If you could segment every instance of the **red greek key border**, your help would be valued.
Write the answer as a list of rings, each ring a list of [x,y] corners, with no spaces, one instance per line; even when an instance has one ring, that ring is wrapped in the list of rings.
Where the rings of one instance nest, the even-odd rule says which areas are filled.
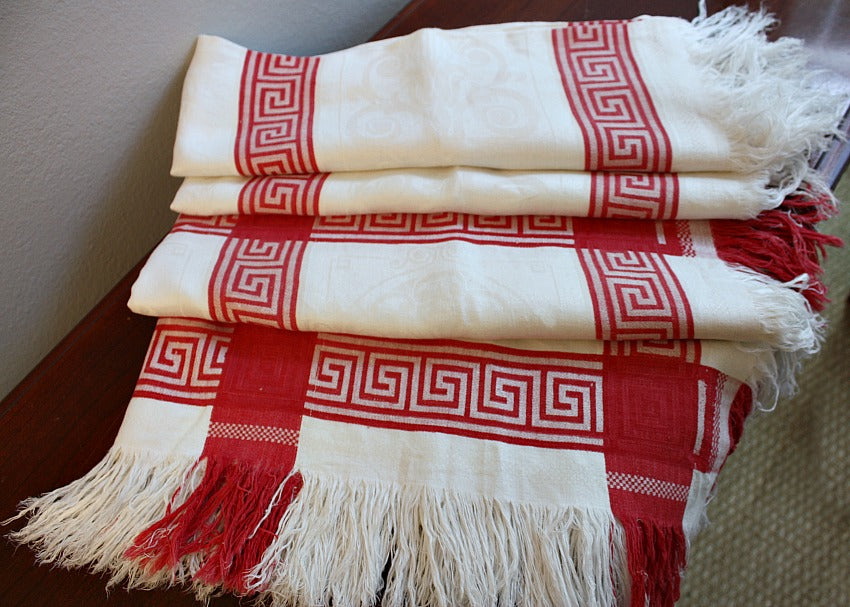
[[[316,78],[319,62],[318,57],[299,57],[256,52],[248,50],[246,54],[240,89],[239,114],[234,153],[237,170],[243,175],[268,175],[314,173],[318,171],[315,158],[312,137]]]
[[[585,139],[585,170],[626,170],[646,172],[667,172],[671,170],[672,152],[669,138],[659,118],[630,48],[627,21],[598,21],[571,24],[552,32],[554,50],[566,96]]]

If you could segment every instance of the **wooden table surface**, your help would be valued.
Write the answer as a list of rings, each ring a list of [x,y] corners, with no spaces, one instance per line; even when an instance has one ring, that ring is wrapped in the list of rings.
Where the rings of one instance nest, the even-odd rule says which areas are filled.
[[[134,315],[126,307],[131,285],[141,264],[131,271],[80,323],[0,404],[0,521],[12,515],[20,499],[56,488],[82,476],[103,457],[116,435],[151,336],[156,319]],[[414,0],[375,35],[375,39],[406,34],[425,26],[453,28],[476,24],[528,20],[574,20],[630,18],[645,13],[696,17],[697,1],[667,0],[469,0],[462,2],[447,0]],[[184,606],[197,605],[193,597],[178,589],[128,592],[115,588],[107,597],[103,578],[82,572],[36,566],[31,552],[26,548],[15,549],[6,539],[0,540],[0,607],[72,605]],[[825,17],[838,4],[846,19],[847,2],[765,2],[783,21],[778,34],[790,33],[807,39],[817,47],[846,44],[845,33],[835,30],[834,21]],[[212,599],[213,607],[239,604],[236,598],[229,596]],[[717,10],[728,2],[708,2],[710,12]],[[20,520],[3,532],[20,527]],[[170,147],[173,142],[164,140],[163,147]]]

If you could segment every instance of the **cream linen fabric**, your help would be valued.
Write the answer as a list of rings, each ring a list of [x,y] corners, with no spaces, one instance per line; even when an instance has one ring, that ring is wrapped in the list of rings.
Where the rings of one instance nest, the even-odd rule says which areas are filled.
[[[421,244],[391,244],[308,241],[296,278],[298,285],[294,306],[298,329],[396,338],[533,339],[596,339],[596,316],[589,285],[575,249],[559,247],[511,247],[479,245],[461,241]],[[803,295],[768,278],[736,270],[714,256],[708,227],[695,222],[692,230],[697,257],[664,256],[690,305],[696,338],[759,342],[787,349],[810,348],[814,343],[811,314]],[[128,306],[135,312],[155,316],[177,316],[211,319],[209,293],[214,271],[226,237],[180,231],[169,234],[153,252],[134,285]],[[640,297],[639,290],[630,297]]]
[[[570,110],[553,49],[552,30],[567,24],[536,23],[484,26],[448,31],[427,28],[406,36],[366,44],[321,56],[316,78],[313,129],[316,162],[320,171],[348,171],[411,167],[474,166],[504,169],[585,169],[583,132]],[[755,144],[764,139],[766,125],[749,125],[732,133],[723,124],[728,102],[717,97],[703,68],[696,65],[693,55],[696,33],[694,25],[676,18],[642,17],[628,23],[631,52],[660,119],[669,136],[673,153],[672,172],[740,170],[733,158],[742,137]],[[171,174],[178,176],[238,176],[234,155],[241,73],[247,49],[217,37],[201,36],[185,82]]]
[[[318,203],[317,215],[455,212],[484,215],[549,215],[590,216],[592,173],[576,171],[500,171],[471,167],[449,167],[330,173],[322,183]],[[781,198],[769,195],[765,176],[756,174],[714,173],[690,173],[678,175],[678,200],[676,213],[665,214],[664,219],[752,218],[765,209],[779,204]],[[240,194],[250,179],[243,177],[185,178],[172,203],[171,209],[179,213],[201,216],[237,214],[245,210],[240,208]],[[654,185],[637,175],[630,177],[632,192],[652,197]],[[260,179],[275,180],[288,178],[268,177]],[[255,212],[275,212],[266,208]],[[633,211],[639,218],[639,208]]]
[[[302,421],[295,468],[321,475],[341,476],[357,481],[425,485],[447,491],[487,496],[510,502],[519,499],[547,507],[560,507],[566,504],[585,508],[610,510],[604,455],[594,451],[539,448],[441,433],[415,432],[355,425],[305,416]],[[193,459],[200,457],[208,432],[212,407],[184,406],[162,400],[134,397],[130,403],[115,444],[116,448]],[[702,363],[742,382],[752,382],[766,355],[746,351],[734,342],[703,341],[700,345]],[[599,341],[518,340],[493,342],[500,346],[562,353],[601,354],[604,346]],[[720,429],[727,427],[728,408],[738,384],[732,382],[721,400]],[[711,487],[717,471],[712,471],[692,485],[692,493]],[[720,432],[718,450],[723,454],[728,448],[728,436]]]

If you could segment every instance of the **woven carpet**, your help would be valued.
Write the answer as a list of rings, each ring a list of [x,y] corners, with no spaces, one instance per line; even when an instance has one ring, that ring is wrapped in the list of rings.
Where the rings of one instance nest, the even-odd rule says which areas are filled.
[[[780,402],[772,413],[755,413],[748,422],[739,449],[729,459],[708,512],[711,523],[694,542],[678,605],[684,607],[742,605],[765,606],[805,605],[809,606],[850,605],[850,577],[848,569],[850,550],[850,356],[850,249],[832,250],[825,266],[832,302],[823,314],[829,320],[829,334],[820,354],[809,361],[799,379],[799,394],[793,399]],[[825,232],[837,235],[850,243],[850,214],[845,205],[840,216],[822,225]],[[850,201],[850,176],[845,175],[836,192],[840,201]]]

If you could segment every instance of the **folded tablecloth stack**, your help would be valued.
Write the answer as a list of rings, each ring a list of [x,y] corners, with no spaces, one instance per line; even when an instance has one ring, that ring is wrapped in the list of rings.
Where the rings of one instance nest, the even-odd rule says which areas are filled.
[[[809,156],[824,145],[837,123],[841,103],[806,84],[805,54],[798,40],[766,41],[770,16],[733,8],[691,21],[657,17],[585,23],[517,23],[444,31],[430,29],[317,57],[293,57],[250,51],[219,38],[202,36],[185,81],[172,172],[186,178],[172,206],[182,214],[140,273],[129,304],[134,311],[160,317],[122,429],[109,455],[82,480],[24,503],[28,524],[14,536],[34,546],[41,561],[102,571],[129,585],[191,584],[201,598],[219,591],[262,595],[274,605],[673,605],[690,540],[699,528],[718,472],[737,442],[750,409],[793,390],[795,368],[820,345],[820,255],[835,239],[818,233],[814,225],[833,210],[833,198],[808,167]]]

